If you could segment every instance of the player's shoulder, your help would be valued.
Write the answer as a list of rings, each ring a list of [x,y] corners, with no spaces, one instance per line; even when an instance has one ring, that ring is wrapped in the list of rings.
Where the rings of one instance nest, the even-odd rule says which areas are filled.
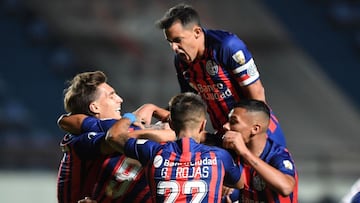
[[[268,139],[267,143],[264,150],[263,154],[265,155],[267,155],[263,158],[269,161],[274,163],[277,162],[281,162],[285,160],[288,160],[292,162],[293,163],[294,161],[291,154],[288,149],[288,148],[275,142],[270,139]]]
[[[75,136],[69,133],[67,133],[67,135],[66,133],[60,143],[61,148],[62,147],[68,145],[73,141],[74,137]]]
[[[230,155],[230,154],[226,149],[216,146],[211,146],[203,144],[202,145],[202,149],[206,151],[214,152],[215,154],[223,156],[224,155]]]
[[[280,144],[271,139],[267,139],[267,144],[265,149],[267,148],[268,151],[270,151],[270,153],[280,154],[284,153],[286,154],[290,154],[290,153],[287,147]]]
[[[210,43],[218,43],[224,45],[228,44],[229,43],[239,43],[243,44],[243,41],[235,34],[229,31],[223,30],[208,30],[204,29],[207,39]]]

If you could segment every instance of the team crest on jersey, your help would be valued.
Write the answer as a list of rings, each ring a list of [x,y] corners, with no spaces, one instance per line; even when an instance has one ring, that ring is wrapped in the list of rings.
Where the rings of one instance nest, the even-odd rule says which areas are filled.
[[[233,55],[232,56],[232,57],[235,61],[241,65],[242,65],[244,64],[246,60],[245,61],[245,56],[242,50],[240,50]]]
[[[153,161],[153,164],[155,168],[156,168],[160,167],[163,162],[163,157],[160,155],[156,155]]]
[[[217,64],[213,61],[210,60],[206,62],[206,69],[208,73],[209,74],[213,76],[217,74],[218,72],[218,64]]]
[[[252,184],[254,188],[258,191],[263,191],[265,189],[266,185],[265,181],[258,175],[255,175],[252,180]]]

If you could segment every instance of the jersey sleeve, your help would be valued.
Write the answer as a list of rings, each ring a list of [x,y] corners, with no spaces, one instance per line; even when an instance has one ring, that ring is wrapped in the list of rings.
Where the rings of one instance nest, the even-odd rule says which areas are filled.
[[[88,117],[86,117],[83,122],[81,128],[81,132],[105,132],[118,120],[114,119],[111,119],[101,120],[97,118],[90,116]]]
[[[229,152],[228,152],[225,150],[221,150],[221,159],[224,165],[225,171],[225,173],[224,182],[228,184],[233,185],[237,183],[240,179],[243,168],[240,165],[236,164]]]
[[[236,78],[236,79],[241,86],[246,86],[251,84],[258,80],[260,76],[258,70],[251,53],[247,48],[244,42],[235,35],[229,35],[226,40],[224,40],[221,46],[219,55],[221,60],[225,63],[225,67],[229,67],[231,72]]]
[[[95,158],[100,155],[101,155],[100,147],[102,142],[105,141],[105,137],[106,133],[104,132],[89,132],[76,136],[74,136],[73,141],[74,148],[78,155],[83,159],[91,159]]]
[[[156,154],[156,153],[161,145],[158,143],[147,139],[143,139],[129,138],[125,145],[124,149],[125,155],[131,158],[138,160],[143,166],[147,165],[148,162],[153,159]]]
[[[275,154],[270,162],[270,166],[271,165],[279,170],[283,173],[295,177],[296,173],[294,162],[286,148],[280,148],[283,150],[279,150],[276,156]]]

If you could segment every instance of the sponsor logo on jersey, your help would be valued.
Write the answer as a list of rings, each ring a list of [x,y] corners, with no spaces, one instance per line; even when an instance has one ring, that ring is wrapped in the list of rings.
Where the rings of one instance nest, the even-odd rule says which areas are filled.
[[[204,99],[209,100],[220,100],[224,99],[233,95],[230,89],[226,87],[223,83],[218,83],[214,84],[206,84],[208,85],[202,84],[197,84],[197,85],[195,89],[201,94]]]
[[[160,167],[163,162],[163,157],[160,155],[156,155],[153,162],[154,167],[156,168]]]
[[[245,56],[242,50],[240,50],[233,55],[232,56],[232,57],[235,61],[241,65],[245,63]]]
[[[205,159],[201,159],[194,162],[190,161],[191,162],[177,162],[171,161],[167,159],[165,159],[164,164],[164,166],[171,166],[169,167],[178,166],[195,166],[212,165],[217,165],[217,160],[215,157],[214,159],[208,158],[203,158]]]
[[[212,60],[208,60],[206,63],[206,70],[208,73],[209,74],[212,76],[216,75],[218,72],[218,64],[217,64],[213,61]]]
[[[217,160],[215,157],[214,159],[208,158],[203,158],[205,159],[198,160],[194,162],[193,161],[187,162],[176,162],[165,159],[163,162],[163,168],[161,168],[161,177],[164,178],[168,178],[170,177],[169,168],[174,169],[175,167],[175,174],[176,178],[182,179],[183,178],[193,178],[197,177],[202,178],[208,178],[210,175],[210,169],[212,165],[217,165]],[[158,160],[160,159],[159,157]]]

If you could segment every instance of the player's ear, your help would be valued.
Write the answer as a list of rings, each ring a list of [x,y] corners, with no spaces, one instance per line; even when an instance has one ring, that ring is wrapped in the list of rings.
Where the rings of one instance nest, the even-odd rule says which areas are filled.
[[[95,114],[98,114],[100,110],[99,111],[99,106],[98,106],[96,101],[92,102],[91,102],[89,106],[90,111]]]
[[[255,124],[252,126],[251,133],[252,134],[254,135],[260,133],[261,129],[261,125],[257,124]]]
[[[199,133],[202,133],[200,132],[205,131],[206,127],[206,123],[207,121],[208,120],[204,119],[201,124]]]
[[[171,120],[171,116],[169,116],[168,119],[169,127],[174,131],[175,131],[172,119]]]
[[[198,26],[196,26],[192,29],[194,30],[195,38],[197,38],[201,35],[202,31],[202,28]]]

